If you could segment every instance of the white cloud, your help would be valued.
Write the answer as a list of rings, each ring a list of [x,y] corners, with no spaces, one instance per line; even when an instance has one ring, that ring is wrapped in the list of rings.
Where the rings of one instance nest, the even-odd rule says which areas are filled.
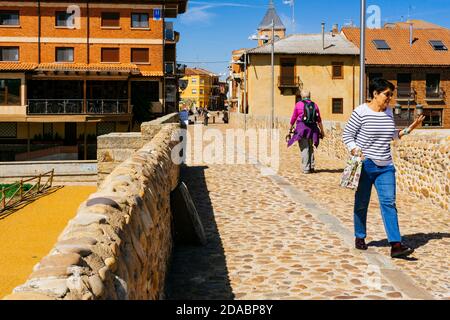
[[[211,3],[195,1],[189,1],[189,5],[196,5],[192,7],[189,6],[185,14],[181,15],[179,19],[181,23],[186,24],[192,24],[200,22],[206,24],[210,23],[213,18],[217,15],[208,10],[213,9],[220,7],[245,7],[249,8],[262,7],[258,6],[244,4],[225,2],[221,2]]]

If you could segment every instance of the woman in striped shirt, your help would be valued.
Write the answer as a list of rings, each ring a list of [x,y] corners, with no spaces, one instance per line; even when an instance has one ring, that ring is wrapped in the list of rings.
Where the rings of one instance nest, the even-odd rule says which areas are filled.
[[[363,159],[363,167],[358,188],[355,195],[354,212],[355,238],[355,248],[362,250],[368,250],[365,242],[367,214],[372,188],[374,184],[378,194],[384,226],[391,246],[391,258],[404,257],[410,254],[415,250],[403,245],[399,228],[396,204],[396,191],[395,168],[392,160],[391,149],[391,140],[399,139],[410,133],[422,123],[424,116],[420,116],[410,127],[400,131],[395,128],[393,112],[389,105],[395,86],[387,80],[376,78],[369,85],[369,90],[372,101],[356,108],[345,128],[343,138],[345,144],[352,155],[361,155]]]

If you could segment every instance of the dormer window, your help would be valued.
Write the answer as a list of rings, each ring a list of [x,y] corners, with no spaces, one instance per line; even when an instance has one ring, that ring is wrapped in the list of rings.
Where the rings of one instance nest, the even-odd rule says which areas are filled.
[[[430,43],[434,50],[439,51],[445,51],[449,49],[443,44],[443,42],[441,40],[430,40]]]
[[[385,40],[373,40],[373,42],[375,46],[378,50],[391,50],[390,46],[388,44]]]

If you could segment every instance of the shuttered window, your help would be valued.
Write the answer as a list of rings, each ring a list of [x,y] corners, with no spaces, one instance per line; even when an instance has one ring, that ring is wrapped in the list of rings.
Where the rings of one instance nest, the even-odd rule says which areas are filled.
[[[119,27],[120,25],[120,13],[112,12],[103,12],[102,15],[102,27]]]
[[[332,65],[332,78],[335,79],[343,79],[343,63],[341,62],[333,62]]]
[[[333,98],[332,101],[332,113],[335,114],[343,114],[343,99],[341,98]]]
[[[120,62],[120,53],[119,48],[102,48],[101,55],[101,61],[104,62]]]
[[[131,61],[134,63],[149,63],[149,49],[143,48],[134,48],[132,49],[131,50]]]

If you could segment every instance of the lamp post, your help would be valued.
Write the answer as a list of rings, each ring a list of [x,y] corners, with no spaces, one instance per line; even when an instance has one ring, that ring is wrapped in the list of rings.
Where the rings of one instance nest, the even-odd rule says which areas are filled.
[[[417,104],[416,106],[416,110],[417,116],[421,116],[423,114],[424,108],[423,110],[423,105],[421,104]]]
[[[360,29],[361,27],[360,34],[360,70],[360,105],[364,104],[366,100],[365,97],[365,42],[366,36],[365,38],[366,20],[366,0],[361,0],[361,20],[360,25],[361,23]]]

